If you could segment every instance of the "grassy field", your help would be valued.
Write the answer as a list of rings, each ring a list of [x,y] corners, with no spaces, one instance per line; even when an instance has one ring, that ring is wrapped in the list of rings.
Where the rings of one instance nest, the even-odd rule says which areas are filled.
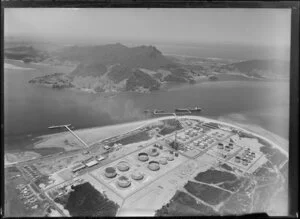
[[[230,193],[221,189],[204,184],[197,183],[189,181],[188,182],[184,187],[187,191],[194,195],[205,202],[211,205],[216,205],[223,201],[225,201],[230,195]]]
[[[201,203],[197,203],[197,201],[191,196],[186,193],[181,191],[177,191],[175,195],[173,197],[168,204],[165,205],[160,209],[156,211],[155,216],[190,216],[217,215],[217,211],[216,213],[212,208]]]
[[[237,179],[235,180],[230,182],[228,181],[221,184],[218,186],[220,187],[230,191],[234,192],[238,191],[242,184],[244,180],[242,179]]]

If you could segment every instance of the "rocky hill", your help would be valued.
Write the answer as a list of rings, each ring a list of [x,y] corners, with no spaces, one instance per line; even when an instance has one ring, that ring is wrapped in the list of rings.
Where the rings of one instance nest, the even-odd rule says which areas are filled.
[[[73,86],[82,89],[89,89],[96,92],[111,91],[115,92],[125,90],[129,91],[150,92],[148,91],[159,89],[161,83],[165,81],[187,82],[191,79],[186,70],[182,68],[179,64],[172,61],[166,57],[156,48],[151,46],[127,47],[121,44],[113,44],[98,46],[87,46],[83,47],[73,46],[62,49],[51,54],[51,61],[63,63],[68,62],[77,63],[77,67],[67,75],[72,81],[66,80],[67,85],[65,87]],[[44,80],[40,78],[37,80],[31,80],[31,83],[45,83],[50,78],[45,76]],[[62,83],[61,75],[57,75],[58,84]],[[51,83],[54,83],[55,76],[51,78]]]
[[[35,78],[29,82],[32,83],[50,85],[54,88],[65,88],[72,87],[92,92],[114,92],[127,91],[148,92],[159,89],[163,83],[169,82],[184,83],[194,83],[200,79],[206,78],[212,82],[218,79],[217,74],[235,73],[250,77],[265,79],[285,79],[289,77],[289,63],[278,60],[265,60],[229,61],[205,58],[179,58],[165,57],[155,46],[148,46],[128,47],[118,43],[98,46],[71,46],[51,52],[49,56],[43,59],[43,63],[64,64],[62,65],[75,64],[74,70],[66,75],[56,74],[39,78]],[[40,56],[33,47],[27,48],[17,48],[10,51],[26,51],[27,56]]]

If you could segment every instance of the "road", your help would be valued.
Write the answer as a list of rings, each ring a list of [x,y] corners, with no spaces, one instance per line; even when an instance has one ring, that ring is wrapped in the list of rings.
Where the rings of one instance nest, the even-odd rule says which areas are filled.
[[[24,179],[28,182],[29,182],[30,185],[35,187],[35,189],[40,193],[38,194],[42,194],[50,204],[53,207],[62,215],[60,216],[66,216],[63,211],[59,208],[57,206],[53,200],[49,198],[47,194],[37,186],[35,185],[34,181],[30,178],[27,177],[26,173],[22,172],[24,171],[22,170],[18,168],[18,169],[21,173]]]

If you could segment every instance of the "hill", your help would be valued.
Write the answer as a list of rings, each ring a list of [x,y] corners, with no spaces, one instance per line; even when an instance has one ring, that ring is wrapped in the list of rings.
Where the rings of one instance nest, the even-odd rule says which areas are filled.
[[[6,48],[4,50],[4,57],[8,59],[21,60],[25,62],[39,62],[45,60],[48,56],[48,54],[46,52],[35,49],[33,46],[29,46],[23,45],[25,46],[21,46]]]
[[[221,66],[218,70],[220,72],[236,72],[240,73],[245,74],[252,77],[267,78],[288,78],[289,76],[289,62],[280,60],[249,60],[247,61],[243,61],[230,64]]]
[[[211,81],[218,80],[217,73],[234,73],[262,79],[287,79],[289,76],[289,63],[284,61],[276,60],[267,60],[227,61],[218,59],[192,58],[179,58],[165,57],[155,46],[146,46],[128,47],[119,43],[114,44],[91,46],[68,46],[50,53],[48,57],[43,59],[43,63],[61,64],[65,65],[70,64],[75,64],[75,69],[71,72],[67,74],[67,79],[59,74],[31,80],[31,83],[35,83],[47,85],[53,84],[53,88],[62,88],[73,87],[94,92],[113,92],[128,91],[147,92],[159,89],[163,83],[167,82],[184,83],[195,83],[197,79],[201,80],[205,77]],[[41,54],[31,47],[21,47],[10,50],[19,53],[34,57]]]
[[[187,82],[191,79],[182,67],[165,56],[154,46],[148,46],[128,47],[118,43],[114,44],[95,46],[78,46],[66,47],[60,50],[51,53],[51,57],[47,61],[63,63],[69,62],[77,64],[77,67],[67,75],[71,80],[72,86],[83,89],[90,89],[95,92],[112,91],[119,91],[123,90],[144,92],[159,89],[161,82],[166,81]],[[45,83],[49,78],[36,80],[32,80],[31,83]],[[51,78],[51,83],[54,83],[55,76]],[[70,86],[70,81],[67,81],[68,85],[66,87]],[[61,84],[61,77],[58,79]],[[162,71],[164,73],[158,73]]]
[[[141,67],[149,69],[156,69],[165,66],[169,64],[174,64],[169,59],[162,55],[162,53],[154,47],[152,46],[127,47],[119,43],[115,44],[92,46],[84,46],[80,47],[76,46],[69,47],[55,53],[54,54],[57,58],[61,60],[65,60],[74,61],[87,64],[87,65],[91,64],[96,63],[104,65],[112,65],[117,63],[123,66],[132,68],[136,68]]]

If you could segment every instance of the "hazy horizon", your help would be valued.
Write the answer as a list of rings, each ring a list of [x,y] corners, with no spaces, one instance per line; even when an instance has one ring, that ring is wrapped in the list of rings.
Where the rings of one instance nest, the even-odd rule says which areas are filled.
[[[15,37],[29,39],[36,42],[45,41],[62,44],[78,44],[94,45],[109,44],[118,42],[128,46],[147,45],[158,46],[164,53],[178,53],[192,56],[194,47],[203,47],[207,50],[212,49],[222,50],[221,54],[226,53],[232,48],[237,51],[242,50],[251,56],[263,58],[271,56],[280,59],[289,59],[291,22],[291,13],[289,9],[211,9],[204,8],[186,9],[177,9],[109,8],[87,9],[47,8],[6,8],[4,12],[4,37]],[[240,52],[232,52],[237,54],[232,57],[240,56]]]

